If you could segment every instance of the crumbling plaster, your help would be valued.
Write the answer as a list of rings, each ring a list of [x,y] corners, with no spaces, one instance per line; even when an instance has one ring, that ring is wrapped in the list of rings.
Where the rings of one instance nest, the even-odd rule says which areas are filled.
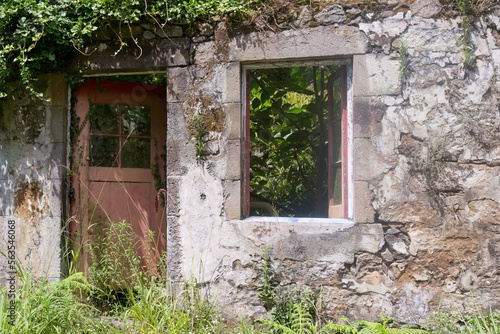
[[[44,88],[44,101],[28,97],[10,100],[2,104],[0,140],[0,222],[1,236],[0,251],[7,255],[7,221],[15,221],[15,253],[21,267],[39,276],[58,278],[61,270],[61,238],[64,213],[64,180],[66,160],[66,127],[67,91],[63,75],[53,74],[44,76],[39,80]],[[5,280],[8,266],[6,258],[0,257],[0,276]]]
[[[173,199],[169,212],[169,241],[171,273],[174,280],[196,276],[199,281],[209,283],[225,310],[239,315],[262,314],[264,310],[256,289],[259,283],[258,267],[264,244],[270,247],[276,270],[283,284],[306,285],[323,294],[326,315],[334,318],[344,315],[375,320],[381,312],[395,316],[400,321],[418,323],[439,305],[446,310],[471,310],[473,293],[481,307],[498,307],[499,290],[498,243],[500,239],[497,216],[500,194],[498,133],[500,129],[498,94],[499,69],[498,56],[498,24],[494,13],[474,20],[472,32],[478,66],[472,69],[465,68],[457,42],[462,33],[459,19],[412,16],[411,11],[399,11],[383,19],[365,20],[357,25],[328,24],[276,32],[269,31],[230,36],[223,22],[218,24],[214,36],[191,46],[191,62],[188,66],[168,68],[168,111],[175,120],[169,123],[167,145],[169,149],[168,179]],[[242,218],[243,127],[243,71],[247,65],[270,64],[279,61],[307,61],[334,58],[352,61],[354,220],[341,223],[327,220],[295,223],[285,219]],[[223,107],[228,118],[217,140],[218,151],[201,162],[194,160],[194,146],[186,129],[185,102],[189,96],[209,95]],[[408,68],[401,79],[398,48],[401,40],[408,46]]]

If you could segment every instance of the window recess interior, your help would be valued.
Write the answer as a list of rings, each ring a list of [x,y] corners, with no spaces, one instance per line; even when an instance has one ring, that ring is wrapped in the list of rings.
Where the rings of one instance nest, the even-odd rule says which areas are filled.
[[[245,134],[246,144],[244,192],[245,199],[244,208],[244,216],[305,217],[328,218],[350,218],[350,192],[352,188],[349,173],[349,151],[351,146],[349,141],[348,84],[348,66],[341,63],[318,62],[313,64],[287,64],[276,66],[248,66],[244,71],[245,99]]]

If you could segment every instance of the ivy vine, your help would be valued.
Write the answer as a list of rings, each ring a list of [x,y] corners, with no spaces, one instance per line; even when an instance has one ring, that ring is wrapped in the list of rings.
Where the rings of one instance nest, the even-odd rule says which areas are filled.
[[[188,24],[211,15],[248,11],[249,5],[262,0],[92,0],[4,0],[0,5],[0,99],[11,93],[26,92],[42,99],[41,89],[37,85],[36,76],[41,73],[60,72],[67,66],[66,62],[76,50],[83,53],[86,44],[99,28],[108,27],[115,32],[122,47],[127,44],[119,36],[120,31],[112,28],[117,26],[131,29],[130,25],[146,19],[156,22],[162,28],[167,24]]]

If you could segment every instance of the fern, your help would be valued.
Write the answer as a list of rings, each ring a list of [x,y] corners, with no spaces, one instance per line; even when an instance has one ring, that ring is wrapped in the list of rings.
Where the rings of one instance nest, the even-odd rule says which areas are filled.
[[[361,321],[357,324],[365,326],[359,333],[373,334],[390,334],[394,333],[399,334],[427,334],[428,332],[423,330],[406,328],[400,328],[402,329],[394,328],[390,328],[386,327],[388,321],[384,321],[385,324],[366,321]],[[389,318],[385,320],[390,320]]]
[[[307,333],[307,334],[311,333],[311,329],[314,325],[312,316],[309,311],[307,305],[301,303],[293,304],[291,312],[291,329],[296,333],[302,334],[303,333]]]
[[[269,326],[271,330],[274,330],[279,333],[280,332],[284,334],[295,334],[296,332],[290,328],[281,324],[277,322],[264,319],[257,319],[257,321],[258,321]]]
[[[346,334],[358,334],[359,332],[356,328],[351,326],[352,325],[340,324],[328,323],[318,331],[318,334],[325,333]]]

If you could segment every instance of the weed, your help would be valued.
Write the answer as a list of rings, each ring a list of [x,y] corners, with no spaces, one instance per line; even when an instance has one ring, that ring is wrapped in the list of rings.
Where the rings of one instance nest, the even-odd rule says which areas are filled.
[[[300,323],[308,328],[317,318],[317,305],[318,298],[314,292],[309,288],[305,286],[295,286],[295,287],[279,285],[279,282],[274,281],[275,277],[269,247],[264,245],[263,250],[262,263],[259,269],[261,274],[261,283],[258,288],[259,296],[264,303],[264,306],[271,316],[271,320],[263,320],[262,322],[270,326],[281,333],[287,333],[283,328],[289,327],[296,331]]]
[[[140,259],[135,248],[136,240],[130,224],[123,221],[119,223],[107,223],[102,222],[94,224],[91,228],[94,231],[92,241],[86,245],[90,256],[89,278],[91,283],[98,288],[92,291],[91,297],[99,308],[109,311],[109,305],[126,303],[126,294],[123,288],[128,285],[133,286],[137,285],[140,265]]]
[[[204,147],[206,143],[205,137],[208,133],[207,128],[203,119],[202,115],[195,113],[192,119],[192,126],[194,134],[195,145],[196,149],[196,160],[201,160],[205,157],[204,151]]]
[[[458,41],[458,46],[462,53],[463,54],[462,59],[466,68],[471,69],[476,67],[476,58],[473,53],[474,53],[474,46],[471,39],[470,32],[470,24],[469,15],[471,14],[474,7],[473,0],[457,0],[460,2],[458,4],[460,11],[462,19],[463,34]]]
[[[202,298],[200,288],[196,280],[186,281],[183,290],[174,298],[167,293],[167,290],[164,282],[152,279],[149,282],[145,281],[138,287],[136,292],[130,295],[132,305],[124,309],[123,317],[123,321],[134,333],[216,333],[221,331],[221,319],[220,312],[215,304],[208,298]]]
[[[451,312],[449,313],[438,311],[426,320],[426,324],[433,333],[440,334],[451,334],[460,333],[473,334],[477,333],[492,334],[500,333],[500,312],[490,310],[486,316],[481,313],[476,313],[467,316],[456,312]]]
[[[271,310],[275,303],[276,294],[275,293],[275,286],[273,283],[273,279],[274,275],[272,267],[272,262],[270,254],[269,246],[264,246],[263,249],[262,263],[259,269],[261,275],[260,277],[261,285],[257,288],[259,292],[259,298],[264,302],[264,306],[268,311]]]

